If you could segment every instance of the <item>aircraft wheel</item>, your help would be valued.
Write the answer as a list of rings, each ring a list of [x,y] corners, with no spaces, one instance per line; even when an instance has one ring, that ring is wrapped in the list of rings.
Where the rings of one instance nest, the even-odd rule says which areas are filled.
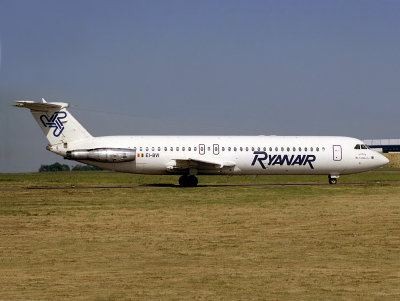
[[[198,183],[198,180],[196,176],[192,175],[188,177],[189,187],[196,187]]]
[[[184,175],[180,177],[179,180],[179,185],[182,187],[187,187],[188,185],[187,186],[188,182],[188,177]]]
[[[198,181],[197,177],[193,175],[189,176],[184,175],[179,178],[179,185],[182,187],[196,187],[198,183]]]
[[[329,177],[329,184],[336,184],[337,182],[337,178],[335,178]]]

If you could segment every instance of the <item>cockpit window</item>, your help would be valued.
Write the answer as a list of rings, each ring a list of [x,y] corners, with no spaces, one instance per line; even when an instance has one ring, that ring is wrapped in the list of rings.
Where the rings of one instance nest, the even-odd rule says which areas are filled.
[[[361,149],[368,149],[366,145],[362,144],[364,145],[361,145]]]
[[[354,149],[360,149],[360,147],[361,149],[360,144],[357,144]]]

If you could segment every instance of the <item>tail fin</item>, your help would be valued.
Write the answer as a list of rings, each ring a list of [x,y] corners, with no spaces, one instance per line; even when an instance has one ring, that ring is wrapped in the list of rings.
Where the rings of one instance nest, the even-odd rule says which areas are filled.
[[[63,143],[63,144],[83,139],[92,137],[87,131],[72,115],[67,109],[70,106],[66,103],[56,102],[47,103],[43,98],[43,103],[28,101],[17,101],[16,107],[29,108],[33,116],[41,128],[49,142],[51,146]]]

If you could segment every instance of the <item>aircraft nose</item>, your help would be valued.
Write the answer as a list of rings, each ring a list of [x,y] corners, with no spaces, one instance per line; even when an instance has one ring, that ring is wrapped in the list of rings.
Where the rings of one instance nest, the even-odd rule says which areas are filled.
[[[389,164],[389,159],[382,155],[383,154],[378,154],[377,158],[379,166],[380,167],[386,165],[388,162]]]

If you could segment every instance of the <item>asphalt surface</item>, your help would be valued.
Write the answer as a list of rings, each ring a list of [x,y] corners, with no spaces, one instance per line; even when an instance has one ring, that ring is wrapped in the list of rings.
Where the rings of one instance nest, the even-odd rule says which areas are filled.
[[[0,188],[0,191],[8,191],[31,190],[73,190],[96,189],[127,189],[150,188],[177,188],[182,189],[188,187],[180,187],[179,185],[171,184],[145,184],[143,185],[112,186],[107,185],[101,186],[75,186],[53,187],[6,187]],[[262,187],[285,186],[332,186],[337,185],[341,186],[358,185],[373,185],[377,184],[384,185],[400,185],[400,182],[386,181],[378,181],[374,182],[363,182],[343,183],[339,183],[332,185],[328,183],[271,183],[237,184],[219,184],[199,185],[195,188],[220,187]]]

